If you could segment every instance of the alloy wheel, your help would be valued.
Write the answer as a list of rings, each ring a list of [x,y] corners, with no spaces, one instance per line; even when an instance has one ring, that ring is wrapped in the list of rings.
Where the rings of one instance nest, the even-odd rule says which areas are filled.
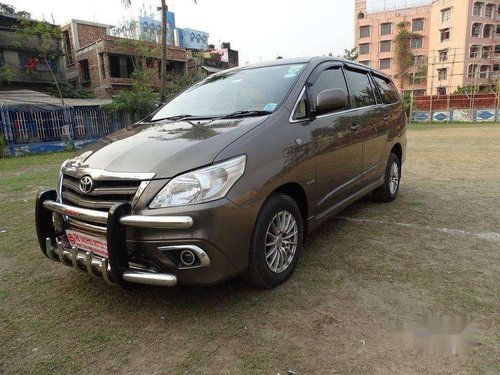
[[[297,249],[298,236],[299,236],[297,221],[291,213],[285,210],[282,210],[276,214],[271,221],[267,229],[265,241],[265,254],[266,262],[270,270],[275,273],[280,273],[284,271],[289,267],[293,260]]]

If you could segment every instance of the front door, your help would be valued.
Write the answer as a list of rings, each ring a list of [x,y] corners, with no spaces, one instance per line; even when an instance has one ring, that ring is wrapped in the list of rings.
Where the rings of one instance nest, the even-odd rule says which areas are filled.
[[[357,131],[359,127],[359,118],[357,113],[351,109],[350,99],[347,107],[334,112],[321,114],[310,122],[311,131],[316,157],[316,173],[317,201],[316,214],[318,218],[325,215],[340,202],[355,193],[359,188],[361,180],[362,164],[362,143],[357,135]],[[339,66],[320,67],[321,71],[313,73],[314,81],[309,83],[309,96],[314,107],[319,92],[330,89],[343,89],[348,96],[349,91],[346,82],[343,68]]]

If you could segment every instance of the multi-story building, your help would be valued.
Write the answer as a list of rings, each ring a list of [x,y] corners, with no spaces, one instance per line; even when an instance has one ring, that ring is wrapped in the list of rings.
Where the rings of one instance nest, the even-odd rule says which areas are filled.
[[[137,18],[122,22],[115,26],[77,20],[73,20],[62,27],[62,35],[67,79],[92,90],[98,95],[104,97],[112,95],[116,90],[130,88],[133,82],[132,75],[138,69],[144,71],[147,67],[151,78],[152,85],[158,87],[160,83],[161,47],[161,22],[157,20],[158,16],[152,13],[142,12]],[[176,28],[174,13],[169,11],[167,15],[167,80],[172,81],[186,73],[195,74],[202,77],[224,69],[230,68],[238,65],[238,52],[230,49],[229,44],[221,49],[219,54],[211,54],[208,42],[209,33],[192,29],[182,29]],[[205,59],[207,53],[209,58]]]
[[[5,67],[9,72],[8,84],[2,85],[2,89],[12,90],[13,89],[26,89],[43,90],[51,86],[53,79],[52,72],[58,80],[64,79],[64,71],[62,63],[63,59],[59,41],[54,39],[51,51],[52,59],[48,63],[42,60],[38,48],[39,41],[33,37],[21,37],[16,31],[16,27],[21,27],[18,21],[18,16],[9,14],[0,14],[0,67]],[[55,29],[59,27],[56,25],[51,25]],[[29,22],[37,23],[36,19]]]
[[[135,46],[129,39],[111,35],[110,30],[114,26],[78,20],[71,20],[71,22],[62,27],[62,39],[65,56],[66,75],[67,79],[92,90],[100,96],[108,96],[117,90],[131,87],[133,82],[132,75],[135,70],[145,68],[140,64],[146,64],[150,68],[158,72],[154,84],[159,85],[159,79],[161,52],[156,41],[145,41],[144,43],[147,48],[147,55],[145,59],[140,59],[146,51],[137,51]],[[168,46],[167,70],[172,78],[187,73],[188,66],[187,61],[188,57],[185,49],[174,46]]]
[[[377,7],[376,0],[355,0],[355,17],[356,21],[355,38],[355,44],[358,48],[359,62],[381,70],[388,75],[395,78],[395,82],[400,89],[405,89],[405,83],[401,78],[396,79],[400,72],[397,64],[396,53],[396,37],[400,31],[400,27],[404,22],[406,30],[422,36],[411,40],[411,48],[417,64],[424,61],[430,44],[430,20],[431,10],[430,1],[422,1],[421,5],[403,9],[392,7],[387,8]],[[426,88],[425,80],[418,78],[414,86],[415,91],[425,92]],[[417,71],[416,65],[412,72],[402,72],[407,78]],[[388,4],[384,1],[383,6]]]
[[[478,88],[491,88],[496,82],[500,68],[500,15],[499,0],[415,0],[403,3],[396,0],[356,0],[355,5],[356,26],[355,33],[355,43],[359,51],[358,61],[379,69],[394,77],[397,84],[402,91],[413,91],[414,95],[434,94],[451,94],[459,87],[474,85]],[[399,31],[398,27],[403,21],[408,31],[415,33],[410,42],[410,47],[414,57],[414,64],[403,73],[398,65],[395,45]]]
[[[500,1],[496,0],[481,1],[469,0],[437,0],[432,3],[431,24],[431,39],[428,64],[429,68],[428,75],[427,92],[434,94],[445,94],[452,93],[460,86],[475,86],[481,88],[487,88],[495,85],[499,69],[500,55]]]

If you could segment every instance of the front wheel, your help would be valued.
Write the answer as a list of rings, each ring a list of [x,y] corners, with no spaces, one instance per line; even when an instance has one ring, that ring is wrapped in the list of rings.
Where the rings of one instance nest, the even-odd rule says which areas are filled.
[[[400,185],[401,173],[401,162],[399,158],[395,153],[391,153],[386,168],[384,180],[384,184],[376,190],[374,192],[374,197],[379,200],[383,202],[391,202],[396,199],[399,189]]]
[[[303,222],[301,213],[295,201],[287,195],[281,194],[273,194],[264,203],[258,215],[255,226],[249,251],[249,267],[245,277],[248,282],[259,287],[270,288],[278,286],[287,280],[293,272],[300,256],[303,242]]]

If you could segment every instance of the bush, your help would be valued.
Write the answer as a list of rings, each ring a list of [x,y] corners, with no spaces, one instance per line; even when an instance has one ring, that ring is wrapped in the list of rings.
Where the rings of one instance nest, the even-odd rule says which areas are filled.
[[[0,158],[4,158],[5,156],[6,142],[5,138],[3,134],[0,134]]]
[[[112,103],[103,106],[104,109],[110,112],[120,113],[128,113],[136,117],[144,117],[155,110],[155,104],[157,100],[157,96],[149,86],[144,82],[144,72],[137,71],[132,74],[133,82],[132,89],[128,91],[119,91],[113,98]]]
[[[63,98],[85,99],[94,98],[95,96],[93,92],[80,86],[75,85],[74,83],[66,81],[59,82],[59,87],[61,91]],[[48,91],[50,95],[58,97],[59,95],[55,82],[54,81]]]

